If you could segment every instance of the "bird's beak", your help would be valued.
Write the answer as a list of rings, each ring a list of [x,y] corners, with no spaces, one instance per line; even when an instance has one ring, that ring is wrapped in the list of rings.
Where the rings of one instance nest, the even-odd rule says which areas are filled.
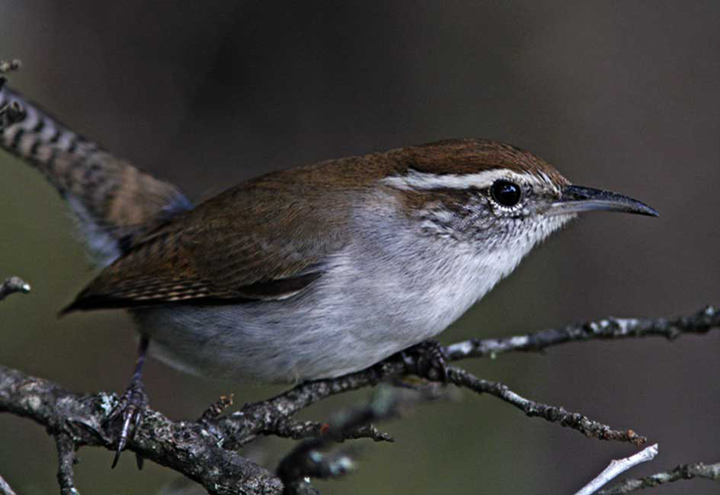
[[[573,185],[563,187],[560,199],[551,204],[546,214],[550,215],[578,213],[588,211],[611,211],[631,213],[659,217],[658,212],[649,206],[630,197],[607,191]]]

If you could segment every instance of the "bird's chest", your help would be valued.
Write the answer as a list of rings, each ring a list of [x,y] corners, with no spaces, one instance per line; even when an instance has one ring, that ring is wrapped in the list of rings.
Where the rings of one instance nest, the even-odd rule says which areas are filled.
[[[371,332],[368,327],[380,328],[387,327],[385,338],[406,343],[418,342],[436,335],[452,323],[515,267],[522,257],[523,252],[489,252],[481,255],[473,245],[442,239],[400,234],[381,246],[367,244],[350,248],[336,259],[326,276],[325,289],[332,291],[327,300],[335,300],[336,314],[352,315],[346,321],[357,321],[359,332]]]

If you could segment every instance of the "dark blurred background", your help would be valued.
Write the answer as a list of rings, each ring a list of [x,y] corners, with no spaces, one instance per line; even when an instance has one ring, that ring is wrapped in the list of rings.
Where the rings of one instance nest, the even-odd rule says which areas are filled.
[[[720,298],[720,4],[717,0],[593,2],[474,1],[290,2],[230,1],[0,1],[0,58],[21,58],[25,67],[10,82],[73,127],[150,172],[177,183],[196,201],[257,174],[291,165],[456,137],[478,136],[508,141],[542,155],[576,183],[624,192],[649,203],[662,213],[659,219],[617,215],[589,215],[536,251],[523,266],[440,338],[447,343],[467,338],[512,335],[605,316],[655,316],[689,314]],[[395,445],[362,442],[359,472],[342,481],[319,484],[324,494],[434,494],[541,494],[574,492],[615,458],[633,453],[630,446],[586,439],[576,432],[525,416],[499,401],[466,393],[460,401],[423,406],[408,418],[382,426],[397,438]],[[543,355],[513,355],[464,363],[484,378],[503,381],[528,397],[574,409],[618,428],[632,428],[660,443],[660,457],[631,473],[640,476],[687,462],[720,460],[720,333],[702,337],[580,344],[555,348]],[[59,197],[39,174],[4,153],[0,157],[0,278],[19,274],[33,285],[33,293],[4,301],[0,307],[0,363],[55,380],[76,391],[124,390],[134,361],[135,343],[130,320],[119,311],[76,315],[57,321],[55,315],[94,274]],[[0,414],[0,472],[21,495],[57,493],[55,446],[38,425]],[[221,394],[234,392],[238,404],[279,393],[280,388],[191,378],[151,360],[145,374],[151,405],[175,419],[194,418]],[[179,475],[151,463],[138,473],[130,454],[111,472],[111,452],[83,448],[76,471],[82,493],[156,494]],[[719,485],[695,480],[656,490],[663,494],[717,494]],[[322,419],[342,405],[365,400],[368,390],[316,406],[304,416]],[[275,439],[256,453],[271,463],[293,443]]]

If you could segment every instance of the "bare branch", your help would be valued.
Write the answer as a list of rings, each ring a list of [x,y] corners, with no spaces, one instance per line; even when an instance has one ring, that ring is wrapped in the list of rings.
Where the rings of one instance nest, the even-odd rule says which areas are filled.
[[[561,407],[547,405],[527,399],[512,391],[505,384],[480,379],[462,369],[452,366],[448,366],[448,379],[456,385],[467,388],[481,394],[486,393],[497,397],[523,411],[528,417],[540,417],[550,422],[579,431],[588,437],[595,438],[602,440],[629,442],[639,446],[647,442],[646,438],[638,435],[632,430],[619,431],[613,430],[608,426],[588,418],[581,414],[568,411]]]
[[[235,453],[221,448],[219,440],[198,423],[171,421],[159,413],[150,411],[145,416],[143,426],[137,432],[129,448],[143,457],[175,470],[194,480],[216,495],[228,495],[238,493],[237,487],[241,485],[245,494],[278,494],[282,492],[282,483],[270,472]],[[0,412],[9,412],[16,415],[29,418],[46,427],[52,435],[64,434],[68,436],[76,446],[98,446],[113,449],[117,442],[119,432],[106,424],[109,413],[117,403],[117,396],[103,393],[88,395],[79,395],[62,389],[50,381],[28,376],[21,372],[0,366]]]
[[[0,302],[8,296],[15,293],[28,293],[31,289],[30,285],[25,282],[19,277],[11,277],[6,279],[2,285],[0,285]]]
[[[7,482],[0,475],[0,495],[16,495],[16,494]]]
[[[612,460],[608,467],[604,470],[595,478],[574,495],[591,495],[597,492],[604,485],[624,472],[641,463],[653,460],[657,455],[659,451],[658,444],[654,444],[629,457],[618,460]]]
[[[403,374],[406,368],[404,363],[398,360],[390,359],[365,370],[336,378],[303,383],[286,392],[265,401],[247,404],[238,412],[219,419],[211,424],[218,436],[224,439],[224,448],[235,449],[276,428],[277,422],[291,417],[300,411],[326,398],[343,393],[377,385],[384,379]]]
[[[58,461],[59,465],[57,477],[61,490],[61,495],[79,495],[79,491],[74,487],[74,472],[73,467],[76,461],[75,452],[75,444],[70,436],[65,433],[59,433],[56,437],[56,443],[58,454]]]
[[[622,495],[648,488],[682,480],[697,479],[705,479],[715,481],[720,481],[720,462],[707,465],[703,463],[686,464],[678,466],[671,470],[662,472],[646,477],[638,479],[627,479],[607,489],[600,491],[598,495]]]
[[[626,318],[607,318],[595,321],[571,325],[558,329],[551,329],[529,334],[496,339],[473,339],[451,345],[444,350],[449,360],[457,360],[473,357],[494,357],[502,353],[521,351],[539,352],[549,347],[566,343],[599,340],[614,340],[631,338],[662,337],[673,340],[684,334],[704,334],[714,329],[720,329],[720,310],[708,305],[690,317],[644,319]]]
[[[288,438],[298,440],[318,437],[326,434],[330,426],[328,423],[313,421],[296,421],[288,418],[279,420],[274,427],[263,432],[266,435],[273,435],[282,438]],[[389,434],[379,431],[374,425],[364,425],[352,430],[345,431],[343,437],[336,439],[339,442],[349,440],[365,438],[370,439],[376,442],[394,442],[394,440]]]
[[[340,477],[354,469],[354,463],[351,458],[343,453],[333,453],[327,454],[321,451],[337,442],[345,439],[354,432],[374,422],[393,418],[400,414],[400,409],[411,402],[421,400],[421,394],[414,393],[412,398],[396,389],[385,386],[378,389],[369,403],[362,407],[337,415],[321,436],[303,441],[280,462],[277,472],[285,486],[285,495],[295,495],[308,484],[302,480],[307,477],[324,479]]]
[[[304,383],[269,400],[245,405],[241,411],[212,423],[216,435],[224,440],[224,448],[235,449],[253,440],[259,435],[274,434],[293,436],[293,428],[287,429],[285,422],[298,411],[328,397],[349,391],[375,385],[384,379],[405,374],[408,366],[413,367],[411,363],[396,359],[390,359],[366,370],[337,378]],[[518,408],[531,417],[539,417],[579,431],[588,437],[605,440],[627,442],[641,446],[647,439],[638,435],[631,430],[618,431],[578,413],[568,411],[561,407],[547,405],[527,399],[512,391],[504,384],[482,380],[459,368],[450,366],[448,377],[452,384],[478,392],[490,394]],[[317,424],[308,428],[319,428]]]
[[[155,411],[146,411],[142,425],[127,447],[145,458],[175,470],[206,487],[213,494],[223,495],[237,493],[237,487],[242,486],[243,493],[282,493],[282,481],[272,473],[240,456],[234,450],[261,436],[270,435],[307,440],[289,455],[289,459],[309,459],[309,452],[318,452],[317,472],[306,466],[298,471],[292,462],[280,471],[297,485],[296,492],[312,493],[312,488],[295,482],[299,473],[329,476],[349,466],[349,458],[320,452],[328,444],[352,438],[369,438],[378,441],[391,439],[364,421],[342,423],[342,427],[333,427],[317,421],[298,421],[292,418],[299,411],[332,396],[408,376],[413,369],[413,363],[395,356],[363,371],[336,378],[304,383],[271,399],[245,405],[239,412],[219,417],[230,400],[224,397],[215,404],[196,422],[173,422]],[[118,400],[116,396],[103,393],[84,395],[71,393],[48,381],[32,377],[11,369],[0,367],[0,411],[30,418],[46,427],[51,435],[64,439],[58,443],[61,462],[60,481],[72,490],[72,461],[75,449],[85,446],[99,446],[111,449],[116,445],[118,432],[106,419]],[[693,316],[685,318],[647,320],[610,319],[508,339],[477,340],[453,345],[446,349],[450,359],[486,356],[501,352],[538,350],[565,342],[660,335],[671,339],[683,333],[704,333],[718,326],[720,318],[712,307]],[[575,429],[590,437],[641,444],[646,441],[631,430],[614,430],[583,415],[527,399],[509,389],[506,385],[481,379],[457,367],[448,366],[447,381],[463,388],[495,396],[533,417],[538,417]]]

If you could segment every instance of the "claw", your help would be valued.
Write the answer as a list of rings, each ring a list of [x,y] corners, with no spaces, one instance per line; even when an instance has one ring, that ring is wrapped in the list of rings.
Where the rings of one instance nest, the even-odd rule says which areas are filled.
[[[132,438],[142,422],[144,411],[147,406],[148,400],[143,387],[142,382],[138,380],[133,382],[120,399],[117,405],[110,415],[110,420],[120,418],[122,422],[118,443],[112,465],[112,469],[117,466],[121,453],[127,445],[128,441]],[[140,456],[136,455],[137,466],[141,470],[143,462]]]
[[[142,421],[145,409],[147,408],[148,400],[141,378],[142,374],[142,370],[149,345],[149,338],[146,336],[141,336],[138,351],[138,355],[132,380],[130,385],[108,417],[108,421],[113,421],[120,417],[122,424],[118,444],[112,465],[112,469],[116,467],[121,453],[127,445],[130,438],[134,436]],[[142,457],[136,453],[136,460],[138,469],[142,469],[143,463]]]
[[[448,378],[447,363],[446,357],[442,346],[436,341],[432,340],[428,340],[414,346],[400,353],[401,357],[409,372],[433,381],[447,382]]]

